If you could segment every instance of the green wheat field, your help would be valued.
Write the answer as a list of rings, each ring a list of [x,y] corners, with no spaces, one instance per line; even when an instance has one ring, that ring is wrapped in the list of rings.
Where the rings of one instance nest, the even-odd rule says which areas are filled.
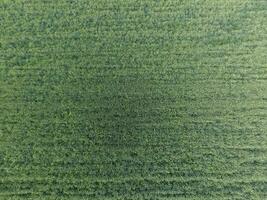
[[[267,0],[0,0],[0,200],[198,200],[254,199],[267,200]]]

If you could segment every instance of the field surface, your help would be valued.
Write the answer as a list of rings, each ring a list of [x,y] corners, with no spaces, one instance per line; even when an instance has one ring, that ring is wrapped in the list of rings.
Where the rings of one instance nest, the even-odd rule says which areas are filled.
[[[180,200],[267,199],[267,0],[0,0],[0,200],[124,200]]]

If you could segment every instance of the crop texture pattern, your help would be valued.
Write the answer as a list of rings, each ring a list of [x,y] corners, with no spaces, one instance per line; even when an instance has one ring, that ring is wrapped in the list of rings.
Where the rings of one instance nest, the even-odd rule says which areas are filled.
[[[0,200],[139,200],[180,200],[267,199],[267,0],[0,0]]]

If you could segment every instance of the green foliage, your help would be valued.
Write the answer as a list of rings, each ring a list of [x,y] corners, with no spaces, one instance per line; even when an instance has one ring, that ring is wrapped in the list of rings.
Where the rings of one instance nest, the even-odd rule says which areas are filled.
[[[267,194],[267,126],[266,122],[267,94],[267,69],[266,54],[267,46],[266,1],[246,0],[94,0],[1,0],[0,5],[0,191],[0,200],[37,199],[69,199],[73,200],[86,199],[169,199],[267,199]]]

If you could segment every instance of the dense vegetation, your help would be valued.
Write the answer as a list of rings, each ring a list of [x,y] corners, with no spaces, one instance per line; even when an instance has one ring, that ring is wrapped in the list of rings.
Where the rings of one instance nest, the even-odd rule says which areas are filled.
[[[73,200],[88,199],[149,199],[153,200],[162,199],[267,199],[267,54],[267,1],[263,0],[0,0],[0,188],[0,200],[39,199],[69,199]]]

